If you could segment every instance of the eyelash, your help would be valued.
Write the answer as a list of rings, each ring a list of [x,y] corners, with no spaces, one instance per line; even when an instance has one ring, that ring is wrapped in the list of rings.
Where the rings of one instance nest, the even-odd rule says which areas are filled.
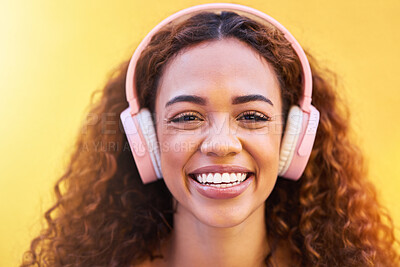
[[[271,119],[271,117],[265,115],[259,112],[255,111],[247,111],[243,113],[240,118],[247,116],[252,116],[256,118],[255,120],[256,122],[261,121],[270,121]]]
[[[178,115],[180,116],[177,116],[169,120],[168,122],[172,122],[176,123],[183,122],[185,121],[185,117],[196,117],[198,118],[197,114],[199,113],[196,112],[188,112],[184,113]],[[204,121],[202,118],[200,121]],[[184,121],[181,120],[183,119]]]
[[[255,111],[247,111],[243,113],[242,113],[240,117],[238,118],[242,118],[246,116],[251,116],[256,119],[252,119],[249,121],[256,121],[254,122],[265,121],[270,121],[271,119],[271,117],[265,115],[259,112]],[[188,117],[196,117],[198,118],[197,114],[199,114],[196,112],[189,112],[185,113],[182,113],[168,121],[169,122],[179,123],[184,122],[190,122],[194,120],[184,120]],[[200,119],[200,121],[204,121],[204,119]]]

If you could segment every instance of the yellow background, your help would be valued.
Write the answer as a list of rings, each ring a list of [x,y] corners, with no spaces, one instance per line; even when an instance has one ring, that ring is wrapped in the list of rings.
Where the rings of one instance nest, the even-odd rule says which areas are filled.
[[[1,120],[0,147],[0,266],[17,266],[20,262],[21,256],[41,227],[42,214],[49,206],[52,200],[52,189],[54,182],[61,174],[74,139],[83,120],[91,92],[102,87],[106,80],[106,74],[121,61],[130,57],[139,40],[162,19],[176,11],[205,1],[138,1],[72,0],[66,1],[36,0],[10,1],[0,0],[0,116]],[[400,76],[399,70],[400,48],[400,0],[363,0],[355,1],[343,0],[329,1],[264,0],[260,1],[235,1],[256,8],[270,15],[287,27],[305,48],[309,49],[321,62],[339,73],[344,90],[343,94],[348,97],[352,112],[351,120],[370,165],[371,178],[376,185],[382,201],[391,210],[396,226],[400,227],[400,152],[400,128],[399,124]]]

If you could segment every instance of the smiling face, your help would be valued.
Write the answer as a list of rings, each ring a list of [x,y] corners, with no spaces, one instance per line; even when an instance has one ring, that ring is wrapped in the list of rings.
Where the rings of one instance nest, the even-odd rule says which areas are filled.
[[[155,104],[157,137],[160,145],[161,155],[161,167],[165,183],[178,203],[178,212],[188,215],[197,221],[211,226],[228,227],[236,225],[244,221],[253,213],[264,209],[264,203],[274,187],[277,178],[282,125],[280,88],[277,78],[271,66],[250,46],[234,38],[205,42],[185,49],[168,63],[160,80]]]

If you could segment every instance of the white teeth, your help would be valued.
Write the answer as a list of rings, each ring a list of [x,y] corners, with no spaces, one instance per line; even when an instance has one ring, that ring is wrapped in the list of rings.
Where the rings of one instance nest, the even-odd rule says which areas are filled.
[[[220,188],[226,188],[234,186],[240,183],[240,182],[237,181],[237,182],[226,184],[208,184],[208,186],[210,186]]]
[[[221,180],[223,181],[221,182],[229,183],[230,181],[230,175],[227,173],[223,173],[222,176]]]
[[[228,187],[239,183],[245,180],[247,175],[247,173],[207,173],[209,174],[204,173],[202,174],[197,174],[196,177],[197,181],[204,184],[204,183],[208,183],[210,185],[221,185],[222,182],[223,187]]]
[[[205,183],[207,179],[207,175],[206,174],[202,174],[202,177],[201,182],[204,183]]]
[[[208,174],[206,181],[207,182],[212,183],[213,181],[213,176],[210,172],[210,174]]]
[[[235,173],[231,173],[230,176],[230,182],[236,182],[237,180],[238,179],[236,174]]]
[[[213,183],[221,183],[222,179],[220,178],[222,178],[220,173],[215,173],[213,179]]]

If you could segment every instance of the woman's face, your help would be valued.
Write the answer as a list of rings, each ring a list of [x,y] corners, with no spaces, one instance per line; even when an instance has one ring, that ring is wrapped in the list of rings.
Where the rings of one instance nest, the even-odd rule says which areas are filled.
[[[167,64],[159,84],[155,105],[157,135],[161,152],[161,167],[165,183],[178,203],[178,213],[188,215],[196,221],[213,226],[228,227],[241,223],[257,210],[264,209],[264,203],[274,187],[277,177],[282,126],[280,89],[277,78],[270,64],[248,45],[234,38],[205,42],[183,50]]]

